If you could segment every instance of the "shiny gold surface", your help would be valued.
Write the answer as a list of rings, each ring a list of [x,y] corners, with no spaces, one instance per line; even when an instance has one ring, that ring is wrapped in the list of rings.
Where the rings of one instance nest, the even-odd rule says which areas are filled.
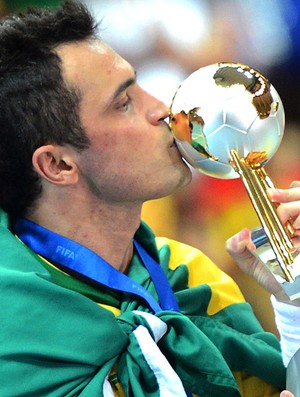
[[[250,163],[249,160],[240,158],[235,150],[231,150],[232,159],[232,163],[236,170],[240,175],[253,206],[268,238],[284,277],[289,282],[294,281],[294,277],[289,268],[294,263],[294,258],[293,254],[295,250],[289,234],[280,220],[276,211],[276,207],[273,202],[271,202],[267,194],[266,189],[273,186],[271,185],[269,177],[262,166],[258,161],[260,156],[255,156],[255,162],[252,157]],[[264,159],[264,153],[260,158]]]
[[[200,114],[196,113],[201,109],[195,108],[186,113],[183,110],[178,113],[170,115],[170,121],[169,125],[174,134],[177,139],[190,143],[193,148],[196,149],[199,154],[209,159],[217,161],[218,158],[209,153],[208,146],[205,134],[203,132],[204,121]]]
[[[274,186],[271,180],[266,173],[264,167],[279,147],[284,132],[284,109],[279,95],[265,76],[247,65],[226,62],[211,65],[201,68],[190,75],[178,88],[171,103],[169,123],[179,150],[186,161],[195,168],[207,175],[219,178],[228,179],[240,177],[246,189],[276,258],[272,263],[264,260],[265,264],[271,269],[280,269],[282,279],[292,283],[295,279],[293,265],[297,253],[292,243],[293,228],[289,224],[283,225],[278,217],[275,204],[271,202],[267,194],[267,189]]]
[[[224,65],[220,64],[220,67],[215,74],[214,77],[216,84],[225,87],[230,87],[235,84],[240,84],[244,86],[246,90],[250,92],[252,96],[252,102],[260,118],[263,119],[269,116],[271,111],[271,106],[273,102],[273,98],[270,91],[270,83],[264,76],[252,68],[242,64],[236,65]]]
[[[241,158],[245,158],[251,153],[266,152],[265,164],[272,157],[277,150],[283,135],[284,125],[284,109],[279,96],[275,89],[262,74],[246,65],[226,62],[206,66],[197,70],[184,80],[174,94],[170,108],[169,126],[175,136],[177,145],[183,157],[195,168],[208,175],[224,179],[230,179],[239,177],[230,165],[231,159],[230,150],[235,149]]]

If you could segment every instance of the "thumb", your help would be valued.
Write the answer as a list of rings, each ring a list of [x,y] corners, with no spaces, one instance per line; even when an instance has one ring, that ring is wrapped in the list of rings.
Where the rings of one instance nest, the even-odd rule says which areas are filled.
[[[283,390],[280,394],[280,397],[295,397],[292,393],[286,390],[284,392]]]

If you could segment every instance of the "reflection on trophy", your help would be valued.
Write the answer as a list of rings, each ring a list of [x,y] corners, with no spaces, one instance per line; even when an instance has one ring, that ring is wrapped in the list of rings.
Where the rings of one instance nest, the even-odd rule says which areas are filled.
[[[175,137],[178,148],[188,164],[205,174],[216,178],[229,179],[240,177],[245,187],[262,226],[252,232],[252,238],[257,248],[256,255],[264,263],[292,300],[300,297],[300,252],[294,248],[292,241],[294,230],[290,224],[283,225],[277,215],[276,204],[270,201],[266,192],[267,188],[274,186],[264,167],[277,150],[283,137],[284,125],[284,109],[280,98],[276,90],[264,76],[255,70],[245,65],[233,63],[218,63],[201,68],[190,75],[179,87],[174,96],[170,109],[170,127]]]

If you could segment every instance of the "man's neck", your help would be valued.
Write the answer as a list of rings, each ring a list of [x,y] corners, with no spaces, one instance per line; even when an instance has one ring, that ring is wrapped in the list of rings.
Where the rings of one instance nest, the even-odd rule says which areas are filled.
[[[122,272],[126,272],[131,260],[133,252],[133,237],[140,223],[140,217],[141,207],[137,206],[124,206],[100,203],[96,206],[79,206],[71,202],[66,209],[64,204],[52,211],[49,205],[39,205],[26,217],[30,220],[46,228],[64,236],[90,249],[100,256],[114,267]]]

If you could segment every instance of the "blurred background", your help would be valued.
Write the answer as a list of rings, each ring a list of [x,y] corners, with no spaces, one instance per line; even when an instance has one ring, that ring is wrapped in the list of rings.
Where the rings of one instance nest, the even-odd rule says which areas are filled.
[[[101,23],[101,37],[137,69],[139,84],[152,94],[169,104],[179,84],[193,71],[208,64],[224,61],[244,63],[258,70],[266,76],[279,92],[285,108],[286,118],[285,134],[280,148],[266,168],[277,187],[288,187],[291,181],[300,177],[300,0],[252,0],[247,2],[243,0],[131,0],[84,0],[86,4]],[[162,235],[185,242],[201,249],[238,282],[242,291],[266,329],[276,333],[268,294],[259,287],[248,277],[240,272],[224,249],[226,239],[245,227],[252,228],[260,224],[240,180],[218,180],[193,171],[194,176],[192,184],[175,195],[147,203],[144,208],[143,217],[158,235]],[[58,0],[0,0],[0,11],[3,15],[25,9],[29,6],[45,6],[54,7],[63,2]]]

